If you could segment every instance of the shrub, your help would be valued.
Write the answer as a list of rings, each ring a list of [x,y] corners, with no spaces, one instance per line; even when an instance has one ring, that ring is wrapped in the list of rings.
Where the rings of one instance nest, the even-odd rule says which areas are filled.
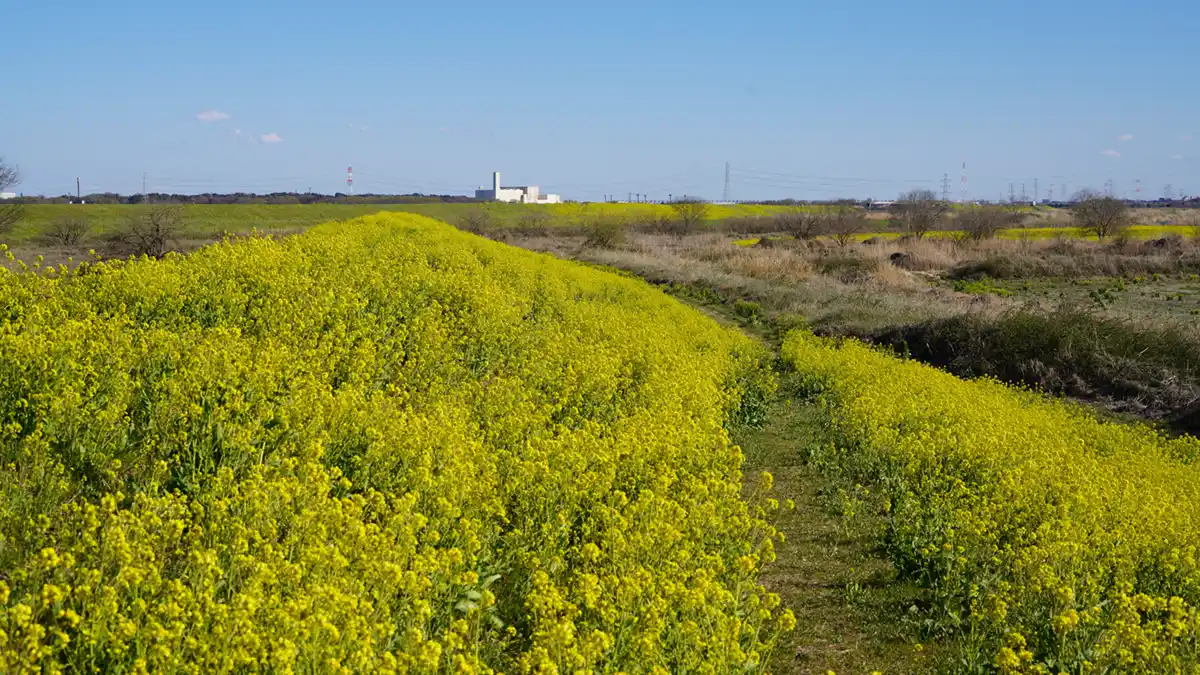
[[[1020,214],[1001,206],[974,206],[966,209],[959,214],[955,220],[955,225],[959,232],[959,238],[964,241],[972,241],[976,242],[994,238],[1002,231],[1015,225],[1021,218]]]
[[[875,262],[869,259],[855,255],[838,254],[834,255],[824,256],[815,261],[818,271],[828,276],[833,277],[845,283],[857,283],[870,279],[877,266]]]
[[[48,243],[64,246],[74,246],[79,244],[91,230],[90,220],[84,214],[73,214],[58,217],[49,224],[42,234],[42,238]]]
[[[801,241],[811,240],[825,233],[827,221],[825,214],[795,209],[775,216],[779,231],[788,234]]]
[[[869,223],[861,210],[843,207],[835,210],[827,216],[824,228],[824,233],[835,241],[840,248],[844,249],[857,238],[859,234],[868,231]]]
[[[459,216],[457,223],[458,228],[471,233],[482,235],[487,234],[489,230],[497,228],[498,224],[497,220],[491,211],[486,207],[480,207],[465,212]]]
[[[183,229],[183,207],[178,205],[153,206],[154,207],[130,217],[124,229],[115,232],[110,238],[110,245],[122,253],[159,258],[163,257],[176,242]]]
[[[623,219],[612,217],[598,217],[593,219],[585,225],[585,245],[598,248],[616,248],[625,243],[628,227]]]

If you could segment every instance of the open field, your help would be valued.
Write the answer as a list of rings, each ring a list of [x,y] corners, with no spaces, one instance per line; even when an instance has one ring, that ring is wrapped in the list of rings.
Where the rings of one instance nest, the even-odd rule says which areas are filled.
[[[757,246],[738,246],[734,234],[700,234],[681,237],[633,234],[616,246],[589,246],[585,238],[546,234],[507,239],[519,245],[624,269],[696,301],[740,308],[781,332],[799,324],[825,335],[856,336],[968,376],[987,375],[1102,404],[1107,409],[1162,421],[1179,430],[1200,430],[1200,327],[1195,318],[1200,302],[1193,292],[1193,276],[1200,274],[1200,247],[1196,240],[1178,238],[1104,245],[1074,240],[989,241],[962,243],[947,239],[853,243],[844,248],[826,241],[799,242],[783,236],[770,236]]]
[[[1097,242],[1097,237],[1072,226],[1064,225],[1057,227],[1033,227],[1003,229],[996,235],[1000,239],[1018,241],[1037,241],[1063,238]],[[1174,237],[1193,237],[1200,234],[1200,230],[1191,225],[1134,225],[1127,230],[1128,238],[1135,240],[1147,240]],[[860,242],[878,239],[894,240],[904,237],[904,233],[882,230],[856,234],[854,238]],[[944,230],[931,232],[928,237],[932,239],[960,239],[964,233],[958,230]],[[749,237],[733,242],[740,246],[752,246],[761,241],[762,237]]]
[[[672,207],[659,204],[610,204],[604,203],[543,205],[448,203],[372,205],[315,204],[307,205],[182,205],[185,239],[201,241],[216,239],[223,233],[244,233],[255,230],[280,233],[301,231],[323,222],[349,219],[379,212],[398,212],[422,215],[474,230],[543,230],[549,228],[582,229],[596,222],[615,221],[636,229],[653,229],[656,222],[673,217]],[[12,245],[35,244],[53,222],[68,216],[84,216],[92,226],[88,237],[93,243],[122,228],[131,217],[149,212],[155,205],[89,205],[43,204],[27,206],[24,217],[11,232],[0,239]],[[710,205],[705,216],[711,228],[757,235],[757,229],[771,224],[765,218],[796,212],[820,212],[824,208],[751,205]],[[1062,238],[1090,239],[1071,225],[1065,214],[1058,210],[1025,208],[1023,226],[1002,231],[1000,238],[1018,240],[1036,240]],[[1193,213],[1147,208],[1135,213],[1139,223],[1129,233],[1133,239],[1153,239],[1175,236],[1194,236],[1197,230]],[[886,212],[869,213],[870,231],[855,235],[858,240],[901,238],[902,234],[891,228]],[[930,233],[932,238],[956,238],[960,234],[952,229]],[[759,236],[739,238],[741,245],[757,243]]]
[[[578,225],[581,219],[616,217],[633,221],[663,218],[673,213],[669,206],[654,204],[579,204],[527,205],[500,203],[432,203],[426,204],[370,205],[313,204],[309,205],[182,205],[187,235],[191,238],[218,236],[224,232],[241,233],[256,229],[264,231],[302,231],[319,223],[348,219],[381,212],[414,213],[454,224],[471,215],[485,214],[485,222],[493,227],[537,227]],[[33,240],[54,220],[69,215],[83,215],[92,223],[94,235],[100,236],[120,229],[131,216],[148,212],[155,205],[88,205],[45,204],[28,206],[23,220],[5,240],[17,244]],[[783,211],[788,207],[745,205],[715,205],[710,208],[710,217],[717,220],[734,217],[762,216]]]

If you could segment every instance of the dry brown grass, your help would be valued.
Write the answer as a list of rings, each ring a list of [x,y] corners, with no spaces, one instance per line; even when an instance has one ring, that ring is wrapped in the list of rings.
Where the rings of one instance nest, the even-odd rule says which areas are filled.
[[[772,312],[803,315],[814,328],[855,333],[869,332],[877,327],[972,312],[998,313],[1018,305],[1018,300],[991,295],[957,293],[940,279],[1087,278],[1109,276],[1148,276],[1154,274],[1200,273],[1200,240],[1178,237],[1152,241],[1102,244],[1067,237],[1049,240],[987,240],[967,243],[947,239],[885,240],[839,248],[834,242],[779,239],[746,248],[732,244],[736,235],[718,232],[680,237],[633,232],[624,245],[607,251],[583,247],[581,237],[556,235],[510,239],[510,244],[622,268],[654,281],[711,287],[728,295],[751,298]]]

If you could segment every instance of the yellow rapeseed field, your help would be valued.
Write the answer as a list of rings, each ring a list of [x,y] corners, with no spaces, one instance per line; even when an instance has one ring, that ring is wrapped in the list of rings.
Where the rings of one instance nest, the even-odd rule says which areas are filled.
[[[920,363],[903,361],[850,340],[839,344],[796,332],[785,341],[783,357],[797,368],[807,387],[825,405],[841,442],[816,453],[818,459],[851,479],[881,488],[887,519],[886,543],[896,566],[929,589],[928,631],[954,635],[964,645],[962,672],[1041,673],[1200,673],[1200,442],[1193,438],[1165,439],[1148,428],[1101,421],[1080,408],[987,380],[964,381]]]
[[[218,244],[188,256],[0,274],[0,673],[291,672],[727,673],[761,671],[773,641],[795,621],[756,581],[759,567],[772,559],[771,499],[742,500],[739,450],[728,440],[726,422],[753,409],[773,387],[762,348],[639,282],[486,241],[420,216],[392,214],[327,225],[278,242],[259,237]]]

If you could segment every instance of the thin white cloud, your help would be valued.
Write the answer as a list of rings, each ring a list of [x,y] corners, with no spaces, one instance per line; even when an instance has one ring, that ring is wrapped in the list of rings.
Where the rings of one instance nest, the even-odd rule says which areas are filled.
[[[1182,161],[1185,157],[1181,154],[1174,154],[1169,158],[1175,161]]]
[[[1119,141],[1124,142],[1132,141],[1135,137],[1131,134],[1124,134],[1118,138]]]
[[[438,131],[441,133],[445,134],[450,133],[451,129],[447,127],[440,127]]]
[[[231,118],[231,115],[217,110],[210,110],[201,112],[196,115],[197,119],[204,122],[214,122],[226,120]]]
[[[1185,142],[1189,142],[1193,140],[1193,136],[1189,134],[1181,136],[1181,140]]]
[[[1108,149],[1101,152],[1101,154],[1110,157],[1116,158],[1121,156],[1121,153],[1112,149]]]
[[[234,134],[236,135],[240,135],[242,134],[242,130],[239,128],[235,128],[234,130]]]
[[[283,142],[283,140],[278,133],[269,133],[261,136],[260,139],[262,143],[279,143]]]

